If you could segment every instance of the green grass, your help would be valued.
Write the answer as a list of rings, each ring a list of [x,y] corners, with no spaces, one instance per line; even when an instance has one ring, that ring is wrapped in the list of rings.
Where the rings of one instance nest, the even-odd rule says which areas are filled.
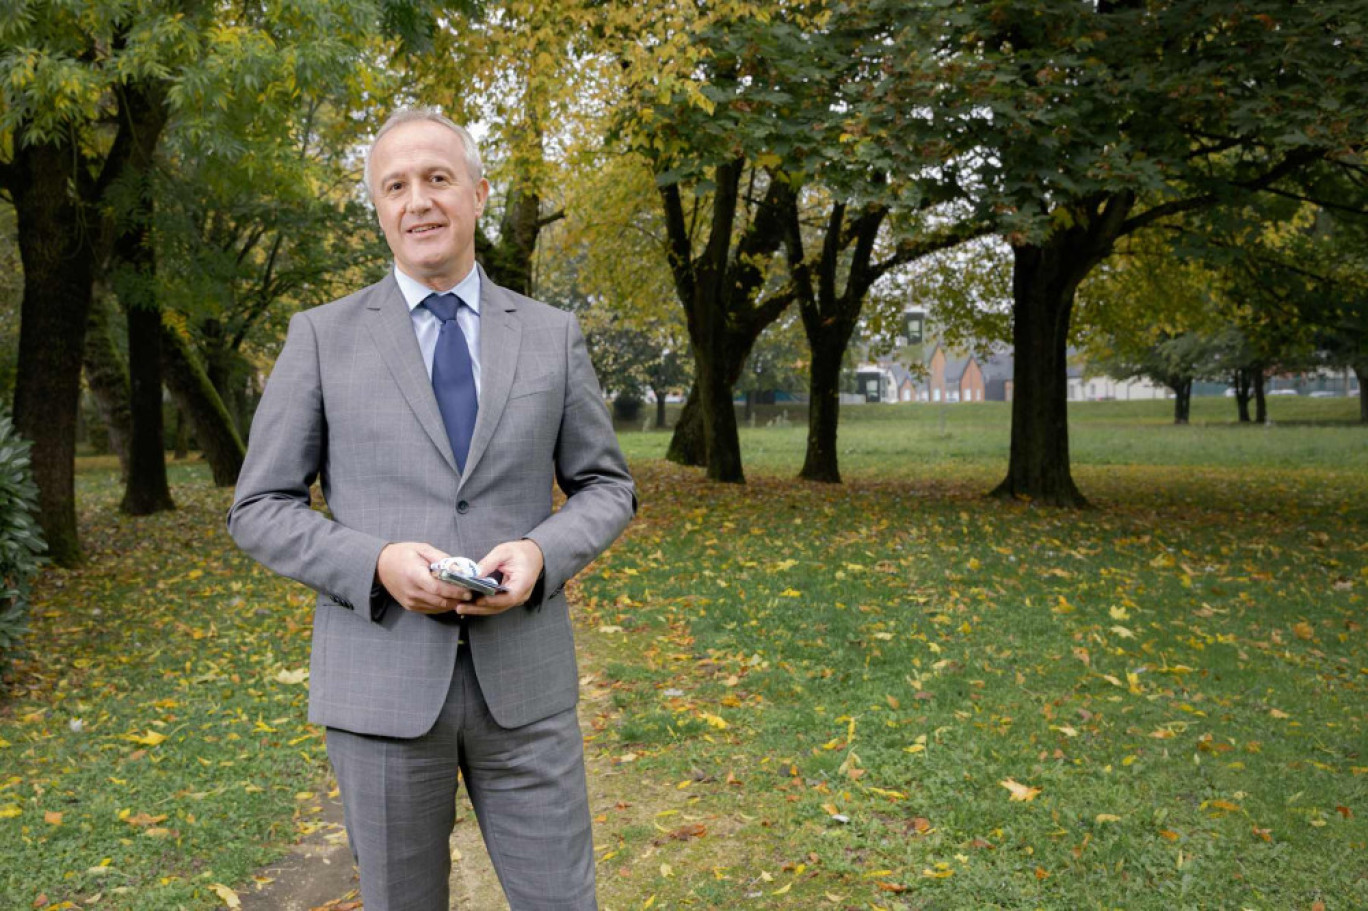
[[[1368,430],[1350,424],[1353,402],[1272,399],[1273,428],[1233,427],[1227,400],[1198,400],[1192,427],[1171,427],[1165,402],[1079,405],[1072,411],[1077,480],[1097,509],[1069,513],[983,499],[1005,470],[1006,408],[991,404],[946,407],[909,406],[848,408],[842,430],[844,486],[797,484],[803,427],[744,430],[749,485],[720,487],[660,460],[665,433],[623,435],[642,488],[642,510],[630,533],[577,584],[580,651],[605,699],[586,703],[593,771],[611,802],[596,809],[601,901],[608,908],[1053,908],[1351,908],[1368,906],[1368,651],[1363,615],[1368,584]],[[173,467],[178,513],[134,520],[117,515],[119,483],[111,460],[82,460],[78,483],[88,567],[44,573],[36,589],[32,656],[20,662],[0,716],[0,907],[158,909],[221,907],[212,884],[248,888],[252,872],[311,824],[325,765],[321,737],[304,723],[305,686],[285,681],[307,663],[310,594],[259,569],[234,549],[221,527],[229,493],[211,489],[202,467]],[[1009,801],[1007,779],[1041,790],[1031,802]]]
[[[307,667],[309,599],[305,591],[258,570],[230,543],[221,520],[230,494],[210,487],[206,470],[176,465],[171,474],[179,511],[136,520],[118,515],[118,468],[108,458],[82,462],[79,480],[83,539],[90,563],[77,571],[47,570],[35,588],[31,657],[19,663],[13,688],[0,712],[0,908],[77,907],[161,909],[222,907],[211,885],[241,883],[308,827],[317,803],[312,796],[324,772],[322,738],[304,725],[305,686],[280,682],[278,673]]]
[[[1358,399],[1269,398],[1270,425],[1237,425],[1233,401],[1225,398],[1194,398],[1190,425],[1173,425],[1171,401],[1076,403],[1070,406],[1070,447],[1074,465],[1124,465],[1324,468],[1368,471],[1368,450],[1363,427],[1357,424]],[[1010,403],[983,402],[948,405],[911,404],[844,406],[838,443],[843,475],[854,477],[914,478],[924,476],[928,467],[978,465],[1004,474],[1010,436]],[[741,426],[742,449],[747,470],[794,475],[801,467],[806,437],[805,409],[776,406],[761,410],[755,427]],[[624,449],[632,460],[662,458],[669,443],[669,431],[621,433]],[[789,416],[786,427],[768,426],[781,412]]]
[[[605,757],[628,755],[637,778],[690,795],[662,830],[691,819],[708,830],[698,839],[620,835],[601,879],[606,906],[803,908],[1300,908],[1368,907],[1368,713],[1365,623],[1368,429],[1348,426],[1171,427],[1157,408],[1136,403],[1075,407],[1079,483],[1100,507],[1077,514],[988,501],[980,496],[1000,476],[1007,429],[1000,406],[950,407],[944,435],[926,407],[861,408],[842,428],[843,464],[854,481],[837,488],[788,481],[801,459],[802,429],[747,431],[743,437],[752,483],[741,489],[705,484],[695,472],[641,460],[643,510],[635,527],[583,583],[591,653],[605,648],[619,717],[600,747]],[[1010,801],[1007,780],[1041,790],[1029,802]],[[623,440],[638,455],[657,435],[641,434]]]

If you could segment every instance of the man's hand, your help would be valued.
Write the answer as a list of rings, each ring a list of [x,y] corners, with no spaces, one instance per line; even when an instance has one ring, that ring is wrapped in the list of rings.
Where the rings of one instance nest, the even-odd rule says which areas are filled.
[[[381,584],[397,602],[407,610],[427,614],[436,614],[454,611],[468,613],[464,609],[477,594],[465,588],[437,579],[430,571],[430,564],[449,555],[429,544],[417,542],[401,542],[386,545],[380,554],[377,563],[377,575]]]
[[[540,547],[529,539],[500,543],[479,562],[479,574],[486,577],[497,571],[502,574],[501,585],[508,590],[501,594],[479,596],[470,604],[461,606],[460,613],[471,615],[494,615],[526,602],[542,572],[544,561]]]

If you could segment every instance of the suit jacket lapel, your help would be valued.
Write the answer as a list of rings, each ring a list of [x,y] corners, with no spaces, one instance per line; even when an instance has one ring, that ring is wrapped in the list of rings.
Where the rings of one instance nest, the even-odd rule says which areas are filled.
[[[487,448],[500,419],[509,394],[516,369],[521,337],[521,324],[516,315],[516,298],[506,290],[493,283],[481,268],[480,347],[480,400],[476,423],[466,461],[466,477],[471,474]]]
[[[413,327],[410,312],[392,274],[373,288],[366,301],[367,325],[381,356],[407,402],[453,472],[457,471],[456,463]],[[479,427],[477,422],[476,434],[478,439]]]

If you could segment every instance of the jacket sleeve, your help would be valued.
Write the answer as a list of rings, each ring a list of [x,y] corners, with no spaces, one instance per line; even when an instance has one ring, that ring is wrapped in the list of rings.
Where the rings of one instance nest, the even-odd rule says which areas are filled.
[[[566,332],[567,386],[555,450],[556,481],[567,498],[563,506],[525,536],[539,545],[545,559],[541,598],[534,597],[530,603],[533,607],[559,593],[565,584],[617,538],[635,514],[637,503],[633,480],[627,470],[577,319],[569,318]]]
[[[307,314],[301,313],[291,318],[286,342],[276,362],[252,423],[249,446],[227,517],[228,532],[245,552],[274,571],[308,585],[344,607],[360,609],[376,620],[385,601],[376,597],[375,572],[379,553],[388,542],[343,525],[310,506],[310,488],[324,466],[328,442],[317,334]]]

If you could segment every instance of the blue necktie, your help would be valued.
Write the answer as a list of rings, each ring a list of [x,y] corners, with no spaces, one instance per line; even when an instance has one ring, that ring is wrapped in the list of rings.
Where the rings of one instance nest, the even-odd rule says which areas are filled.
[[[442,322],[434,354],[431,379],[435,395],[459,470],[463,473],[478,411],[478,401],[471,357],[465,336],[455,317],[463,301],[451,293],[429,295],[422,303]]]

